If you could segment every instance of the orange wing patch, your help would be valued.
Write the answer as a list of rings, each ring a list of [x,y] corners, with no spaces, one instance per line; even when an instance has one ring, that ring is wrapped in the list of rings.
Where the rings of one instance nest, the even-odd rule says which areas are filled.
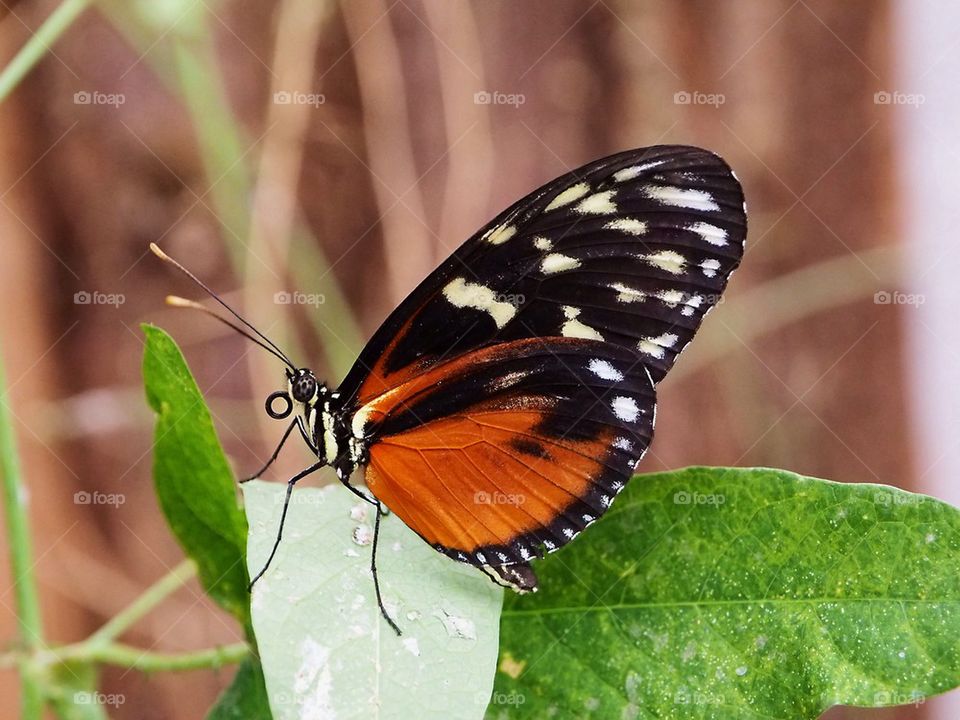
[[[436,549],[466,563],[500,566],[520,563],[564,545],[606,510],[629,477],[652,437],[655,397],[651,376],[633,353],[608,344],[579,338],[547,338],[522,340],[483,348],[429,369],[371,399],[352,414],[352,435],[367,444],[366,482],[371,492]]]
[[[555,531],[556,519],[575,514],[607,467],[603,461],[609,449],[612,431],[607,431],[591,442],[577,442],[545,437],[534,430],[542,418],[542,413],[499,411],[446,419],[384,440],[372,447],[366,477],[369,489],[426,541],[465,558],[479,554],[480,562],[507,562],[507,558],[483,556],[486,548],[514,548],[519,561],[536,555],[536,549],[520,542],[521,538],[539,539],[546,547],[562,545],[570,539]],[[566,518],[571,526],[585,526],[605,509],[601,507]]]

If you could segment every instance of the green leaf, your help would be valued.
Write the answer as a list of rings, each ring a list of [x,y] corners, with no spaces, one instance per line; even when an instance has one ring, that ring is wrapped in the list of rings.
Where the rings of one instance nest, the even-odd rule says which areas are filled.
[[[221,695],[207,716],[207,720],[272,720],[261,666],[257,658],[247,657],[240,665],[232,683]]]
[[[161,507],[171,528],[187,555],[196,561],[200,580],[207,593],[246,626],[250,615],[245,562],[246,521],[237,501],[234,477],[218,441],[209,412],[178,348],[170,336],[156,327],[143,325],[146,341],[143,369],[148,402],[157,414],[154,445],[154,480]]]
[[[814,718],[833,704],[872,706],[915,703],[960,684],[960,512],[939,501],[884,486],[833,483],[768,469],[695,468],[635,478],[607,515],[568,548],[537,564],[542,590],[535,596],[510,598],[503,613],[501,655],[489,717],[795,719]]]
[[[321,489],[301,488],[294,490],[281,545],[270,568],[253,590],[252,615],[273,715],[278,720],[307,717],[465,719],[482,718],[492,689],[496,662],[502,590],[478,571],[445,558],[421,540],[394,515],[383,518],[378,556],[378,572],[386,606],[404,634],[398,638],[378,612],[370,568],[370,540],[374,509],[345,489],[339,486]],[[250,530],[248,554],[251,575],[264,563],[275,540],[286,485],[254,482],[243,485]]]

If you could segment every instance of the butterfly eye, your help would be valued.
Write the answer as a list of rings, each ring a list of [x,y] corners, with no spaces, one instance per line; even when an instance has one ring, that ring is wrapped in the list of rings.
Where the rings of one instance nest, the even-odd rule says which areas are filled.
[[[288,394],[283,391],[277,391],[268,396],[265,405],[266,412],[272,419],[283,419],[289,416],[292,411],[292,402]],[[277,400],[282,401],[279,410],[277,407]]]
[[[299,402],[305,403],[311,400],[316,393],[317,383],[316,379],[310,374],[304,374],[297,378],[292,385],[292,391],[293,399]]]

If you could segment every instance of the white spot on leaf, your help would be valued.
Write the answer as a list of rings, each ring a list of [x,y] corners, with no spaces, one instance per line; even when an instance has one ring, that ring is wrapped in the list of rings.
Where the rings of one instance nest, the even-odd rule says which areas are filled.
[[[321,645],[308,636],[299,647],[300,663],[294,677],[293,690],[301,701],[299,716],[300,720],[324,720],[336,717],[332,697],[332,675],[329,661],[330,649]]]
[[[477,637],[475,624],[472,620],[454,615],[442,608],[435,611],[433,615],[441,620],[447,633],[451,637],[462,639],[475,640]]]

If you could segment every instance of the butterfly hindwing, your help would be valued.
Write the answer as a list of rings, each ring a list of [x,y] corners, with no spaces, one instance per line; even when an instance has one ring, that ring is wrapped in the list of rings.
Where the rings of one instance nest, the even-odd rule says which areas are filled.
[[[366,477],[369,489],[427,542],[455,559],[481,566],[517,565],[564,545],[604,512],[629,478],[652,437],[655,410],[654,389],[648,370],[631,351],[598,341],[575,338],[534,338],[490,346],[438,365],[383,396],[366,408],[361,420],[371,441]],[[501,581],[526,590],[535,586],[535,576],[521,568],[509,571],[494,567]]]
[[[715,304],[742,255],[746,226],[743,197],[739,182],[721,158],[707,151],[685,146],[660,146],[622,153],[590,163],[542,187],[506,210],[470,239],[408,297],[377,332],[340,388],[346,397],[357,396],[360,404],[441,362],[495,342],[555,336],[598,340],[628,348],[641,355],[655,382],[660,380],[695,333],[705,313]]]

